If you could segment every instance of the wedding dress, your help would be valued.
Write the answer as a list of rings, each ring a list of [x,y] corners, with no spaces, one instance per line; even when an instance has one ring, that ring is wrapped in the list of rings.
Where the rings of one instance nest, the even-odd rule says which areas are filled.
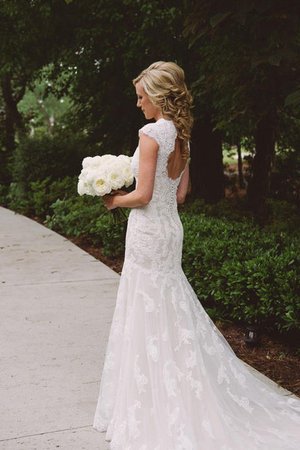
[[[100,387],[100,392],[93,427],[99,431],[104,432],[112,450],[300,450],[300,399],[282,392],[274,383],[265,381],[240,360],[204,310],[182,270],[181,263],[183,228],[177,211],[176,192],[182,174],[176,179],[168,178],[167,163],[169,154],[173,151],[177,134],[174,122],[160,118],[156,123],[149,123],[139,130],[157,141],[159,148],[153,195],[149,205],[132,209],[129,214],[126,238],[125,258],[105,358]],[[132,158],[132,168],[138,184],[139,147]]]

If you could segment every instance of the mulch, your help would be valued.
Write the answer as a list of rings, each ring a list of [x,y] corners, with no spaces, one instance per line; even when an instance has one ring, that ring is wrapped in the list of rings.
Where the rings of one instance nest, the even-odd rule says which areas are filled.
[[[300,352],[296,342],[286,342],[282,336],[263,333],[260,334],[259,344],[256,346],[250,346],[244,342],[245,328],[233,323],[217,321],[216,325],[229,343],[238,357],[250,365],[282,386],[300,397]],[[101,248],[93,246],[89,241],[80,237],[69,239],[75,244],[108,266],[120,275],[123,264],[123,258],[110,258],[104,255]]]

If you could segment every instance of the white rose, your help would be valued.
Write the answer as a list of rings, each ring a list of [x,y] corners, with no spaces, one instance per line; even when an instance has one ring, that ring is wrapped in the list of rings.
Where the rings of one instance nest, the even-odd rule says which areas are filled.
[[[112,190],[120,189],[124,184],[124,180],[119,170],[111,170],[109,173],[108,180]]]
[[[82,196],[83,195],[86,193],[85,186],[85,182],[83,180],[79,180],[77,187],[77,190],[78,194]]]
[[[116,156],[108,154],[101,156],[101,167],[105,167],[106,170],[108,170],[113,167],[115,166],[117,158]]]
[[[94,157],[93,157],[91,162],[90,165],[91,167],[95,168],[100,166],[101,164],[102,166],[102,157],[98,155]]]
[[[79,180],[77,187],[77,191],[79,195],[85,195],[83,194],[91,195],[95,196],[95,193],[91,186],[84,180]]]
[[[104,172],[103,170],[99,170],[99,168],[91,167],[87,172],[85,175],[86,182],[92,185],[96,177],[103,176],[101,175],[105,173]]]
[[[123,168],[122,169],[122,174],[125,186],[127,187],[131,185],[133,182],[133,175],[130,163],[129,161],[129,164],[127,159],[127,164],[124,164]]]
[[[118,158],[115,155],[107,154],[101,156],[102,161],[106,163],[109,162],[114,161]]]
[[[111,192],[111,187],[107,179],[107,177],[104,172],[102,174],[95,177],[92,185],[95,192],[97,196],[102,196]]]
[[[87,175],[88,174],[90,169],[87,167],[86,167],[82,169],[80,174],[78,178],[81,179],[85,179]]]
[[[119,161],[122,161],[122,164],[126,164],[130,163],[130,159],[131,159],[129,156],[125,155],[121,154],[123,155],[119,155],[118,158]]]
[[[91,157],[85,157],[82,162],[82,167],[85,168],[89,167],[91,165],[93,158]]]
[[[124,185],[126,186],[124,187],[128,187],[132,185],[134,180],[133,174],[132,176],[127,178],[125,181]]]
[[[125,179],[126,179],[131,176],[132,176],[132,170],[130,165],[126,165],[122,168],[122,172]]]

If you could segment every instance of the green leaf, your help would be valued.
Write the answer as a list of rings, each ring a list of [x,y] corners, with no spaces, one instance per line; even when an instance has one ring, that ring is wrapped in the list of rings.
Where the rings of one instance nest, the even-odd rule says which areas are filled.
[[[277,53],[275,54],[274,54],[270,56],[269,56],[268,60],[271,65],[275,66],[279,66],[282,58],[282,54],[278,53]]]
[[[224,13],[219,13],[211,17],[210,21],[210,25],[214,28],[223,22],[228,16],[232,14],[232,12],[230,11],[228,11]]]
[[[285,100],[285,105],[286,107],[291,106],[296,106],[300,105],[300,89],[298,89],[287,96]]]

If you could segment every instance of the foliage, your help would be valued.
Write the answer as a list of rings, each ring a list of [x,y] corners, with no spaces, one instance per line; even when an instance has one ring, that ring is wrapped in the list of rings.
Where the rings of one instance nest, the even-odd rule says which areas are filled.
[[[284,233],[275,233],[268,231],[263,231],[252,225],[245,223],[237,223],[224,219],[208,218],[203,215],[190,215],[182,212],[181,218],[183,222],[185,233],[183,260],[183,268],[197,295],[212,315],[246,323],[253,323],[282,331],[300,329],[298,313],[300,306],[299,292],[300,260],[297,249],[300,243],[299,237],[292,238]]]
[[[252,175],[247,186],[247,193],[249,204],[255,212],[257,221],[263,223],[267,217],[266,197],[269,193],[271,162],[274,155],[275,141],[282,132],[281,116],[288,113],[291,121],[299,113],[300,41],[300,26],[299,3],[295,0],[279,0],[275,2],[257,0],[246,2],[233,2],[229,0],[201,0],[193,2],[188,16],[185,22],[185,33],[195,54],[195,66],[199,69],[192,87],[196,96],[205,105],[213,105],[210,109],[216,129],[220,129],[230,144],[239,144],[244,136],[255,139],[255,153],[252,166]]]
[[[18,109],[18,104],[23,97],[27,87],[32,85],[40,70],[58,56],[63,48],[70,46],[75,32],[74,23],[75,17],[72,16],[71,10],[63,0],[54,0],[50,2],[19,0],[8,0],[0,3],[0,56],[1,60],[0,73],[0,107],[3,102],[3,114],[0,114],[0,147],[4,147],[6,152],[0,151],[0,165],[6,167],[10,155],[15,146],[15,135],[17,130],[20,135],[25,133],[24,118]],[[8,184],[11,180],[8,172],[3,170],[0,172],[1,182]]]
[[[136,131],[142,123],[142,115],[136,110],[135,91],[131,81],[140,71],[156,60],[176,60],[181,62],[187,51],[187,45],[182,36],[183,13],[185,9],[185,0],[179,0],[175,6],[172,0],[156,0],[149,2],[145,0],[117,0],[113,2],[91,0],[88,5],[82,0],[70,3],[69,8],[77,17],[75,42],[68,48],[61,48],[61,55],[54,63],[52,74],[53,86],[58,95],[67,90],[74,102],[74,123],[77,128],[84,129],[92,142],[102,142],[106,148],[115,148],[118,154],[134,148],[137,142]],[[156,31],[159,30],[159,41]]]
[[[124,252],[124,243],[126,227],[126,222],[116,222],[113,220],[112,213],[107,212],[101,199],[88,196],[78,197],[65,200],[58,200],[52,204],[52,214],[47,216],[45,223],[48,227],[67,236],[84,236],[91,241],[94,245],[101,246],[104,254],[111,256],[118,256]]]
[[[285,200],[295,203],[300,208],[300,152],[290,147],[289,149],[281,150],[276,156],[274,169],[271,178],[270,194],[274,198]]]
[[[77,192],[77,177],[66,177],[60,180],[52,181],[50,177],[48,177],[43,180],[36,181],[30,183],[31,199],[31,205],[34,215],[35,215],[43,219],[51,212],[51,205],[56,201],[60,200],[64,200],[75,196]]]
[[[252,215],[248,208],[244,199],[226,199],[226,198],[216,204],[209,204],[205,203],[203,199],[188,200],[185,204],[181,206],[181,210],[185,213],[195,215],[199,214],[203,214],[208,217],[222,218],[233,221],[239,221],[237,222],[248,220],[251,225],[253,221]]]
[[[64,179],[52,181],[52,180],[49,176],[43,180],[31,181],[24,190],[24,184],[12,182],[9,187],[6,185],[6,195],[3,199],[4,204],[15,211],[22,214],[34,216],[44,219],[50,211],[50,205],[58,199],[66,199],[76,194],[77,182],[77,178],[65,177]]]
[[[88,146],[84,138],[65,132],[61,132],[52,136],[47,135],[34,137],[23,138],[15,150],[11,164],[11,168],[14,182],[22,185],[25,191],[29,189],[29,185],[32,181],[43,180],[49,176],[52,180],[60,179],[66,176],[74,176],[80,174],[82,159],[87,155],[93,156],[96,152],[96,147],[92,148]]]
[[[7,207],[21,214],[29,214],[32,212],[30,206],[30,200],[28,195],[21,184],[13,182],[9,185],[6,199]]]
[[[185,35],[189,38],[191,46],[197,48],[202,70],[194,84],[194,91],[200,96],[213,90],[213,100],[219,128],[229,130],[239,139],[247,129],[251,132],[258,121],[270,111],[290,106],[285,100],[293,93],[298,91],[300,67],[299,60],[300,45],[299,36],[300,31],[299,6],[296,0],[280,0],[275,3],[257,0],[250,2],[235,2],[219,0],[202,0],[194,2],[185,22]]]
[[[0,184],[0,206],[6,207],[7,205],[7,198],[9,190],[9,186]]]
[[[299,236],[300,225],[300,221],[299,206],[296,205],[285,200],[268,199],[268,205],[271,211],[269,223],[265,225],[265,230],[274,232],[278,234],[282,233],[286,233],[290,236]]]
[[[255,227],[255,223],[252,212],[249,209],[245,198],[229,199],[225,198],[224,200],[212,205],[205,203],[202,199],[190,200],[180,207],[182,213],[193,216],[202,215],[206,217],[222,219],[236,224],[248,222],[249,227]],[[265,224],[263,229],[267,232],[276,233],[285,233],[291,236],[299,236],[300,220],[299,208],[295,205],[284,200],[279,200],[270,198],[267,203],[270,213],[269,222]]]
[[[100,216],[104,213],[104,208],[100,199],[86,196],[81,197],[77,196],[65,200],[61,199],[57,199],[51,206],[51,215],[46,216],[45,224],[56,231],[68,236],[73,236],[88,235],[91,228],[91,224],[95,222],[96,218]]]
[[[47,73],[50,67],[47,67],[41,71],[39,78],[35,80],[30,89],[28,87],[23,98],[18,104],[18,109],[23,116],[30,129],[30,136],[34,136],[38,130],[44,134],[48,133],[52,133],[58,129],[56,128],[65,128],[67,124],[65,118],[67,117],[66,113],[70,110],[71,104],[70,99],[66,96],[59,98],[55,97],[51,92],[48,92],[51,87],[51,83],[47,79]]]

